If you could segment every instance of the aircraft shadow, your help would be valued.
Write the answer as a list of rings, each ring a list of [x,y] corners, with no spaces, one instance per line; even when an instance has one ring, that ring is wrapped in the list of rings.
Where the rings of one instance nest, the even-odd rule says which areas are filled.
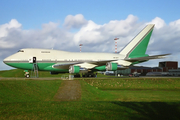
[[[178,102],[119,102],[113,101],[115,102],[110,102],[112,103],[120,106],[125,108],[124,111],[125,113],[126,111],[128,115],[128,119],[137,120],[143,119],[148,120],[179,120],[180,118],[180,103]]]

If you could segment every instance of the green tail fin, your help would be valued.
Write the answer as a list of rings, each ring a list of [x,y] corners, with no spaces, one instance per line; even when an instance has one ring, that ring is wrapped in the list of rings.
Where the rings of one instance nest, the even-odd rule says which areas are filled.
[[[127,58],[131,58],[144,57],[149,55],[145,54],[147,49],[148,44],[152,33],[153,32],[154,24],[151,24],[147,25],[133,40],[119,53],[127,56],[125,57]]]

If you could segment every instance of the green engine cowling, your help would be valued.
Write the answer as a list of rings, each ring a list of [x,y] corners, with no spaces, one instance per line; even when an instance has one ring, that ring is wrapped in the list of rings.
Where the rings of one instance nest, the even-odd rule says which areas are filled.
[[[79,73],[80,71],[80,67],[78,66],[70,66],[69,69],[69,73]]]
[[[106,70],[109,71],[116,71],[117,69],[117,63],[108,62],[107,64],[106,62]]]

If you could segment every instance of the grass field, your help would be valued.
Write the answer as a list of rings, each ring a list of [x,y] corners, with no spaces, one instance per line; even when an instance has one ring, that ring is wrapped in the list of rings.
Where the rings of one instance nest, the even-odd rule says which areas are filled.
[[[20,69],[11,69],[13,70],[8,70],[0,71],[0,77],[12,77],[21,78],[25,78],[24,74],[24,70]],[[40,71],[38,72],[39,76],[39,77],[43,78],[41,77],[61,77],[63,75],[67,75],[63,73],[64,74],[59,74],[51,75],[49,71]],[[30,76],[31,75],[31,71],[29,71]]]
[[[13,77],[18,78],[25,78],[24,74],[24,70],[20,69],[11,69],[13,70],[8,70],[0,71],[0,77],[7,77],[5,78],[10,77],[12,77],[15,78]],[[49,71],[38,71],[38,75],[41,79],[42,78],[52,77],[50,78],[54,77],[59,78],[63,76],[69,76],[69,74],[67,73],[62,73],[51,75]],[[102,74],[98,74],[98,77],[115,77],[113,76],[107,76]],[[31,71],[29,70],[30,77],[32,75]]]
[[[81,99],[77,101],[55,101],[54,96],[61,85],[62,80],[0,80],[0,119],[4,120],[9,119],[123,119],[127,120],[136,119],[145,119],[149,120],[156,119],[180,119],[180,82],[179,78],[116,78],[100,79],[74,79],[80,81],[81,87]]]
[[[112,78],[110,79],[106,79],[94,80],[90,80],[92,79],[85,80],[88,84],[105,92],[117,97],[118,98],[113,98],[113,100],[128,102],[134,101],[141,102],[176,102],[180,101],[180,82],[179,78],[128,78],[118,79]]]

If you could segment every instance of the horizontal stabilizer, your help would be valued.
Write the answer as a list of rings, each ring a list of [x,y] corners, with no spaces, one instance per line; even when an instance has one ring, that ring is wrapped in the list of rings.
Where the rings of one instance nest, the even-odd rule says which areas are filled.
[[[163,54],[159,55],[149,56],[144,57],[130,58],[123,59],[130,62],[142,61],[146,61],[152,59],[159,59],[163,58],[168,55],[171,55],[169,54]]]

